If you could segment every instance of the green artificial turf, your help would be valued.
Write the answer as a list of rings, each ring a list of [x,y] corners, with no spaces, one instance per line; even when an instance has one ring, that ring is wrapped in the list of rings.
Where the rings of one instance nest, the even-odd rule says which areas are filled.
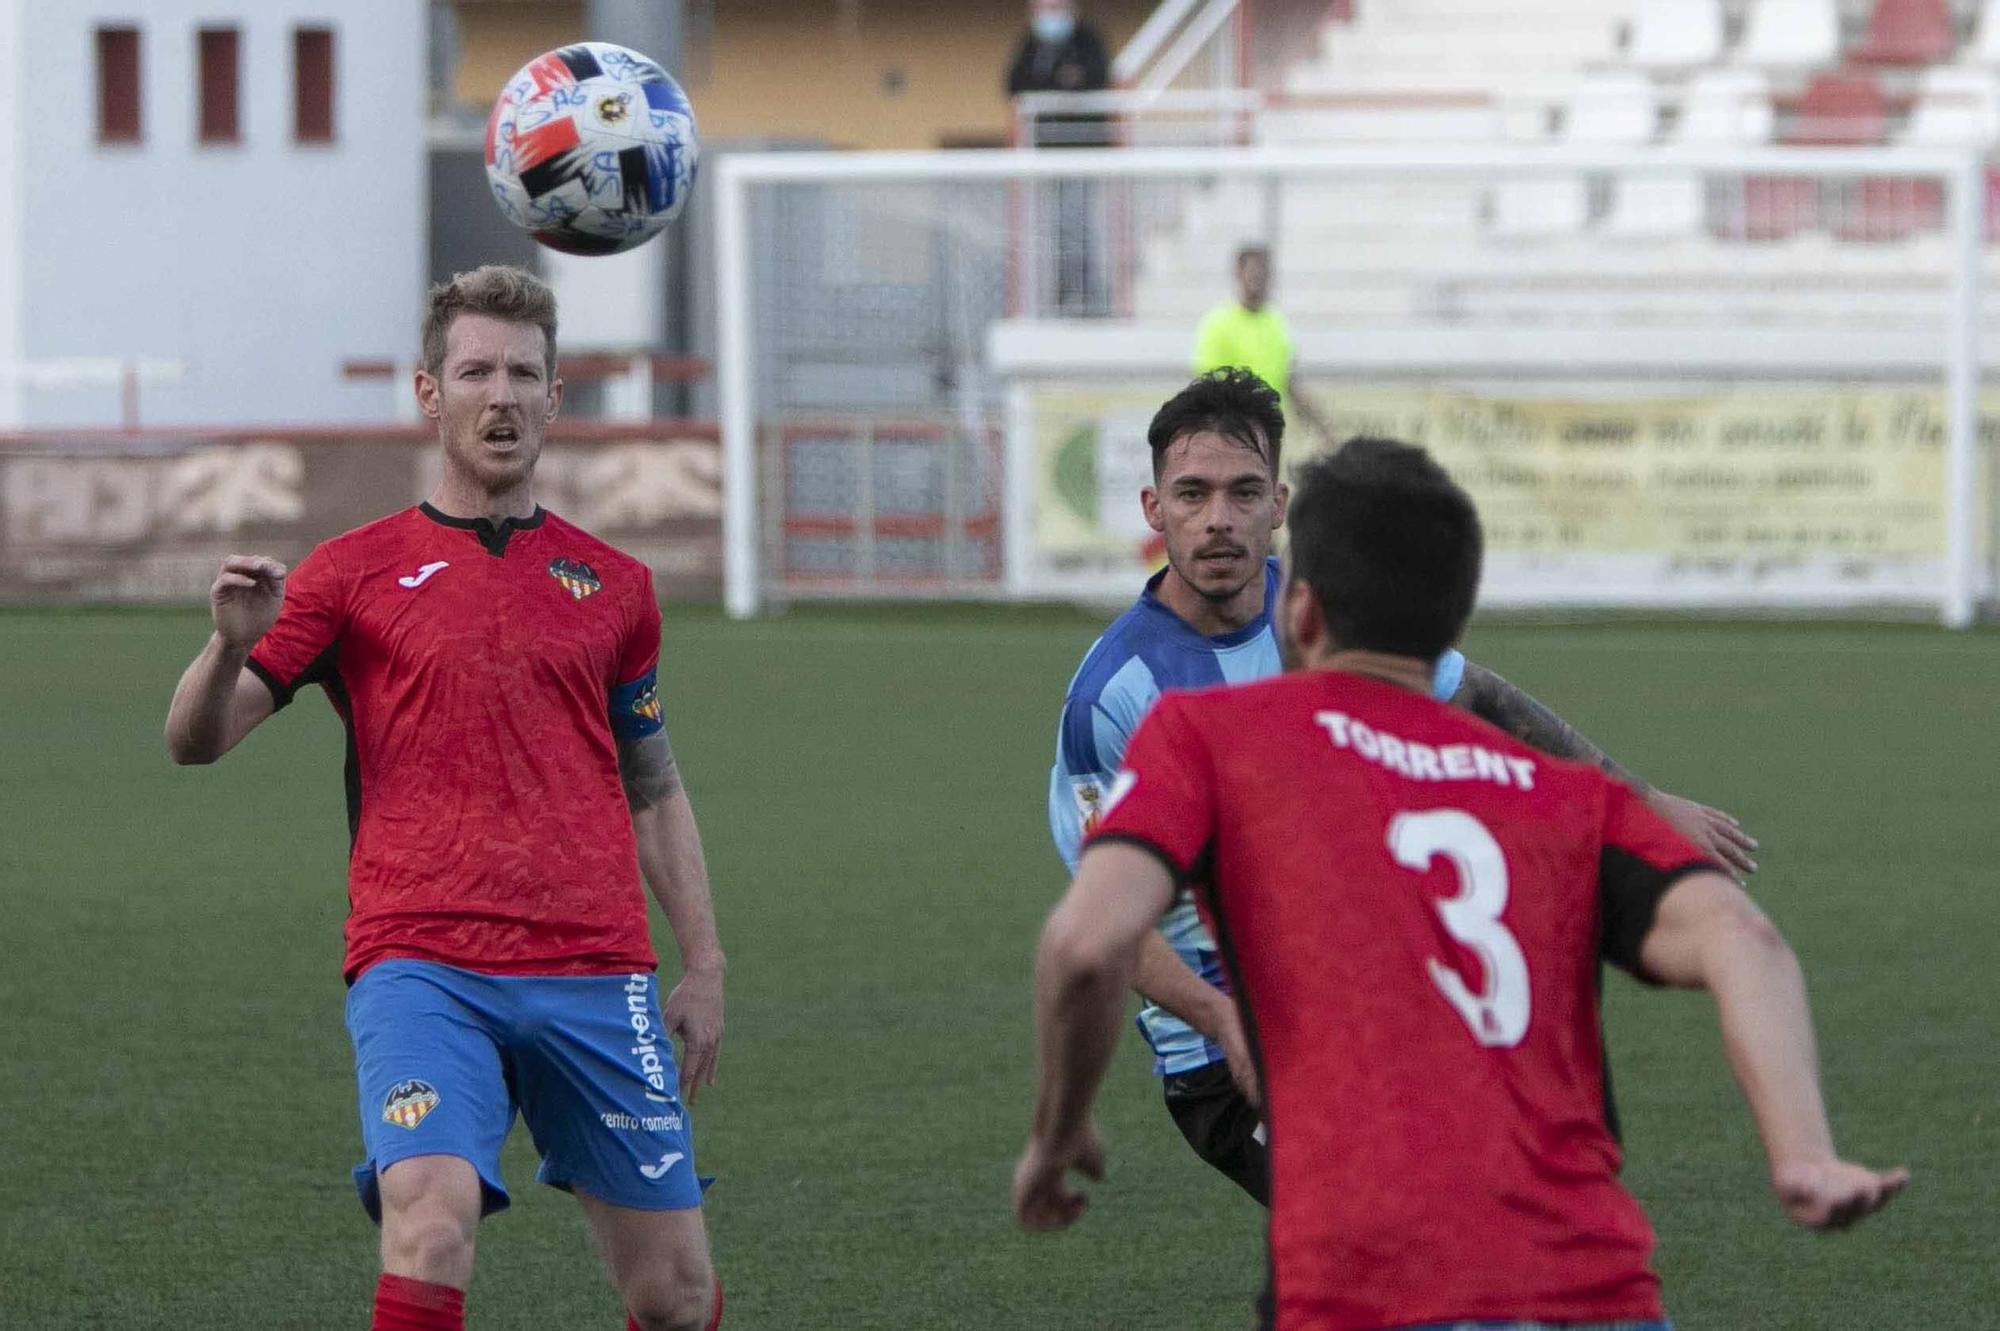
[[[1063,884],[1043,815],[1060,694],[1101,620],[1078,612],[811,610],[739,626],[703,610],[669,610],[661,696],[705,833],[730,971],[721,1079],[695,1113],[700,1168],[720,1175],[708,1212],[735,1328],[1200,1328],[1242,1326],[1262,1274],[1261,1212],[1191,1157],[1165,1116],[1137,1040],[1122,1047],[1101,1107],[1111,1172],[1083,1223],[1062,1238],[1025,1238],[1010,1225],[1006,1192],[1030,1097],[1029,955],[1040,918]],[[0,623],[0,1327],[363,1327],[374,1274],[373,1237],[348,1182],[358,1142],[339,970],[345,843],[338,722],[314,692],[212,769],[173,769],[158,737],[172,683],[206,632],[199,612],[7,611]],[[1991,1328],[2000,1307],[1991,1225],[2000,1212],[1993,906],[2000,833],[1994,711],[2000,636],[1897,627],[1635,623],[1478,627],[1467,646],[1657,782],[1736,811],[1765,844],[1755,891],[1799,948],[1814,989],[1836,1129],[1847,1152],[1915,1170],[1913,1187],[1889,1214],[1856,1233],[1824,1239],[1791,1230],[1765,1191],[1753,1133],[1724,1069],[1706,1000],[1612,981],[1606,1011],[1629,1153],[1627,1177],[1655,1218],[1670,1309],[1684,1331],[1850,1327]],[[515,1207],[483,1227],[468,1325],[483,1329],[622,1326],[572,1201],[535,1183],[524,1132],[506,1157]]]

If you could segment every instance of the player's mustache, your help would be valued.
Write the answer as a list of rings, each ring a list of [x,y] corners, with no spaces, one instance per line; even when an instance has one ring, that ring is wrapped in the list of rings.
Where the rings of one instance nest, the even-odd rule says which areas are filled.
[[[1230,543],[1218,543],[1198,548],[1195,552],[1195,558],[1201,558],[1221,555],[1234,556],[1241,556],[1246,553],[1243,547]]]

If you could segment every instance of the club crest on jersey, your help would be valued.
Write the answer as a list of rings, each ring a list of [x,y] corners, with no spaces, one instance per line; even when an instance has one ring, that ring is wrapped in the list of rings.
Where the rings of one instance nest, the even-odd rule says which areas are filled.
[[[582,600],[602,589],[602,584],[595,572],[582,561],[560,556],[549,563],[548,572],[577,600]]]
[[[1102,821],[1104,813],[1104,790],[1095,778],[1084,778],[1072,781],[1072,792],[1080,819],[1083,835],[1087,837],[1095,832]]]
[[[418,1079],[406,1079],[392,1087],[385,1098],[383,1109],[383,1118],[385,1122],[413,1131],[440,1104],[440,1096],[429,1083]]]

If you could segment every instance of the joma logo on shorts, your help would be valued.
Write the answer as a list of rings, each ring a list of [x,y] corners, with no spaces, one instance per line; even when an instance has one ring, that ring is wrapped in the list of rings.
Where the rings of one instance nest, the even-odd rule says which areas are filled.
[[[642,1076],[651,1088],[646,1094],[649,1100],[667,1103],[670,1099],[666,1077],[666,1065],[659,1053],[658,1035],[649,1004],[649,988],[646,975],[632,975],[625,988],[630,1027],[633,1031],[634,1043],[630,1051],[637,1059]]]

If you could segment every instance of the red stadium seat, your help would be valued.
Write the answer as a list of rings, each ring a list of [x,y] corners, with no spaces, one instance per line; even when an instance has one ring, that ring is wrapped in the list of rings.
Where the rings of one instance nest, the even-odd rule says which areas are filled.
[[[1743,179],[1741,198],[1722,233],[1728,238],[1756,242],[1787,241],[1802,232],[1815,229],[1819,222],[1819,189],[1817,180],[1805,177],[1754,176]]]
[[[1878,81],[1863,72],[1815,75],[1797,106],[1792,123],[1780,139],[1787,144],[1817,146],[1872,146],[1884,143],[1888,136],[1889,121],[1887,99]]]
[[[1877,0],[1863,44],[1849,58],[1861,63],[1888,66],[1923,66],[1950,61],[1955,54],[1956,36],[1947,0]]]
[[[1944,225],[1945,196],[1943,186],[1935,179],[1869,177],[1839,192],[1831,228],[1835,237],[1848,242],[1875,243],[1903,241],[1918,233],[1941,230]]]

